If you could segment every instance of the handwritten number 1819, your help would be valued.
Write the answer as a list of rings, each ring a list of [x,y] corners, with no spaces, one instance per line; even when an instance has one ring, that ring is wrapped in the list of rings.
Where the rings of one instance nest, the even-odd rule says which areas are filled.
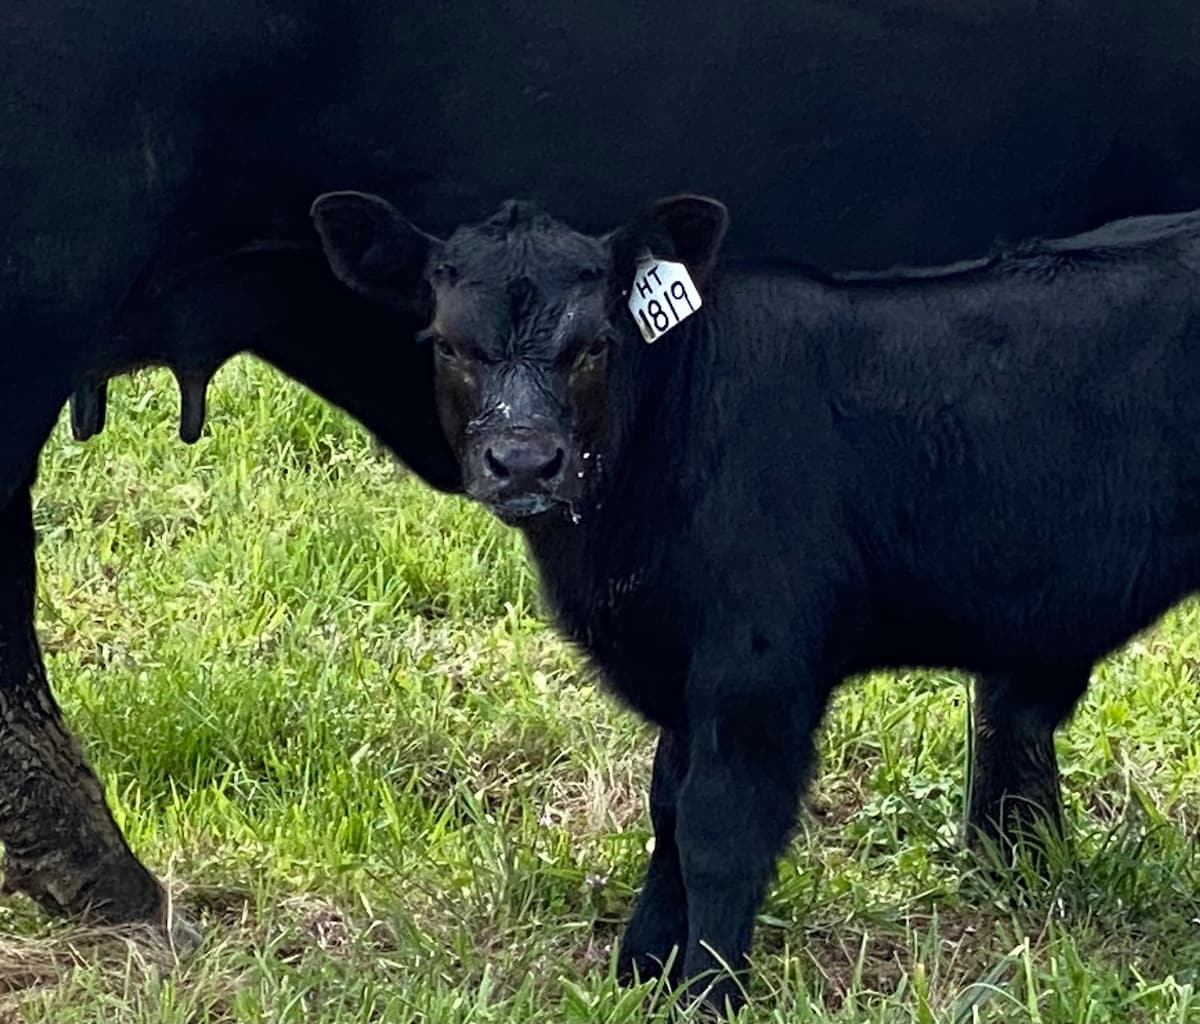
[[[667,288],[660,291],[659,295],[670,310],[670,317],[658,299],[651,299],[642,310],[639,310],[639,316],[647,328],[657,334],[661,334],[674,325],[679,323],[685,316],[695,312],[696,308],[682,281],[675,281]],[[682,314],[671,299],[687,304],[687,312]]]

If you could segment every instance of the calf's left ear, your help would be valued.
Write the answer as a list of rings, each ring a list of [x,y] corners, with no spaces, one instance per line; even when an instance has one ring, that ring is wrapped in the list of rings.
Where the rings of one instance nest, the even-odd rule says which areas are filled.
[[[718,200],[704,196],[685,194],[657,201],[636,220],[615,232],[610,242],[615,270],[622,282],[631,281],[637,262],[645,255],[684,262],[697,288],[703,290],[709,280],[728,226],[729,218],[727,208]]]
[[[440,242],[417,228],[383,198],[355,191],[324,193],[314,201],[310,211],[328,261],[336,277],[355,291],[393,306],[411,311],[427,304],[429,288],[424,278],[424,272],[432,250]]]

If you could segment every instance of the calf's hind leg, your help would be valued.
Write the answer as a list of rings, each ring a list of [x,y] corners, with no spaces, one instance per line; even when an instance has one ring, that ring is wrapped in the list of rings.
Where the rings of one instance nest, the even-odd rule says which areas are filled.
[[[145,921],[164,927],[167,903],[162,886],[132,853],[108,809],[99,780],[86,763],[77,742],[64,723],[48,685],[33,623],[35,587],[34,535],[28,486],[21,488],[0,511],[0,837],[5,847],[4,888],[25,893],[51,913],[110,923]],[[186,922],[174,920],[174,938],[192,944],[198,937]]]
[[[995,841],[1002,851],[1009,851],[1023,838],[1031,838],[1039,822],[1061,835],[1063,826],[1061,789],[1053,735],[1087,687],[1089,676],[1087,670],[1051,677],[989,675],[977,678],[969,751],[966,838],[968,845],[978,845],[983,838]]]
[[[688,747],[686,733],[662,729],[655,754],[650,793],[650,812],[654,829],[655,843],[644,884],[621,942],[618,958],[618,973],[624,981],[632,980],[635,970],[642,980],[660,975],[672,951],[676,951],[671,972],[672,981],[678,981],[687,942],[687,900],[676,839],[677,805],[680,789],[687,771]]]

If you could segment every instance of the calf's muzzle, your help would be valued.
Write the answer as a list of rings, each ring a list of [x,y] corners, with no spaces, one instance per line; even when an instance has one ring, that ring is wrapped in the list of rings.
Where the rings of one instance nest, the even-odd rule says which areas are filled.
[[[562,492],[569,461],[565,440],[555,430],[510,428],[477,437],[474,441],[474,473],[469,474],[468,489],[472,496],[488,505],[502,518],[509,522],[547,511],[555,504],[570,501]]]

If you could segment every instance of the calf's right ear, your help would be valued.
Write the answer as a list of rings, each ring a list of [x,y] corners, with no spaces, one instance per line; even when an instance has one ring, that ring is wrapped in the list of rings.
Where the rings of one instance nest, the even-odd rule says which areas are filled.
[[[313,202],[310,212],[330,266],[336,277],[356,292],[409,312],[427,305],[430,289],[424,277],[431,250],[440,242],[418,229],[382,197],[354,191],[339,191],[322,194]]]

